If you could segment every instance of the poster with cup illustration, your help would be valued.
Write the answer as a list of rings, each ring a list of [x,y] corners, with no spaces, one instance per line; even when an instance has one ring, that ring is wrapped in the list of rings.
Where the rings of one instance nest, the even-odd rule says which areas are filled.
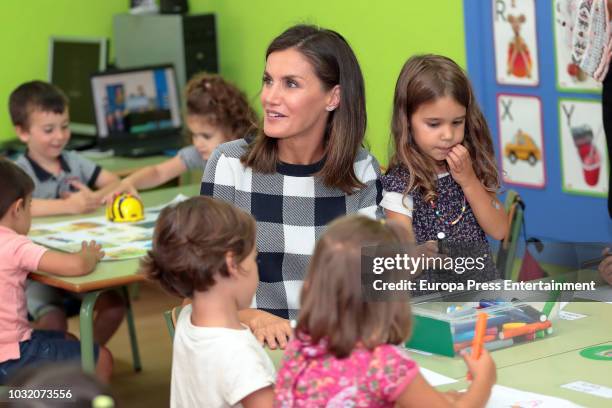
[[[605,135],[603,127],[601,102],[594,100],[560,98],[559,103],[559,127],[563,191],[570,193],[606,197],[608,190],[608,161]]]
[[[500,93],[497,97],[497,108],[500,161],[504,183],[536,188],[543,188],[546,183],[545,157],[542,124],[542,108],[540,98],[532,96]]]
[[[535,86],[539,85],[539,73],[536,25],[535,0],[492,0],[493,5],[492,10],[496,71],[496,76],[498,84],[512,85]]]
[[[553,0],[553,18],[555,53],[557,88],[562,91],[585,92],[601,92],[601,84],[596,81],[585,73],[578,65],[572,57],[572,46],[574,33],[572,22],[576,21],[577,7],[578,2],[565,0]]]

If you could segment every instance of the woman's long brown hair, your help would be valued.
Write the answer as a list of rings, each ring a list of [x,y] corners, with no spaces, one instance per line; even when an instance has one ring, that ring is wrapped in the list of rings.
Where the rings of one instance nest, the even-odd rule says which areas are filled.
[[[326,90],[331,90],[335,85],[340,85],[340,103],[334,111],[330,113],[324,137],[325,149],[325,162],[318,175],[326,186],[339,189],[349,194],[365,186],[355,175],[353,163],[364,138],[366,125],[365,91],[363,77],[357,59],[349,45],[343,37],[334,31],[308,25],[298,25],[288,29],[272,41],[266,52],[266,60],[271,53],[293,48],[300,52],[312,65],[316,74]],[[240,160],[243,164],[261,173],[275,173],[278,161],[277,140],[266,136],[261,125],[258,134]]]

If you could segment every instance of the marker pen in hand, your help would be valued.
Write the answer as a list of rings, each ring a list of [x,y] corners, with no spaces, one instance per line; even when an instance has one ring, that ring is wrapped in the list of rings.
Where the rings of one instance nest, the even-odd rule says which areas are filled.
[[[472,351],[471,355],[472,359],[479,359],[481,353],[484,346],[484,337],[486,333],[488,314],[486,313],[479,313],[477,317],[475,328],[475,334],[473,340],[472,347]],[[470,382],[472,379],[471,373],[468,372],[467,378]]]

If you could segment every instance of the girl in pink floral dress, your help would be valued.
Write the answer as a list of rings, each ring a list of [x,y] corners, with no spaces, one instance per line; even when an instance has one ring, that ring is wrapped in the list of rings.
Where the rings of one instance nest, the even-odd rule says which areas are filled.
[[[440,393],[428,384],[419,372],[418,366],[399,345],[406,341],[411,331],[411,313],[408,303],[395,301],[366,302],[363,297],[361,284],[361,249],[366,246],[403,244],[410,234],[399,223],[376,221],[360,215],[351,215],[333,222],[317,243],[301,295],[301,307],[295,338],[288,344],[277,379],[275,401],[275,407],[394,407],[446,407],[450,406],[479,407],[485,405],[496,378],[495,364],[485,350],[478,360],[463,356],[474,379],[466,393]]]

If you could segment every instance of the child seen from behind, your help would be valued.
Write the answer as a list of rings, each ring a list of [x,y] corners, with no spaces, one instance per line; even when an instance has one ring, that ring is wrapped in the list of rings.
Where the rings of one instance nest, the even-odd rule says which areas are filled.
[[[238,311],[249,307],[259,282],[255,242],[255,223],[252,217],[229,204],[209,197],[196,197],[164,209],[160,214],[155,229],[152,249],[141,265],[149,277],[158,281],[167,291],[184,298],[188,298],[193,302],[183,308],[177,320],[174,338],[171,389],[171,407],[191,406],[222,407],[238,406],[251,407],[272,406],[274,376],[275,372],[272,363],[250,330],[239,321]]]
[[[408,339],[411,329],[411,314],[408,302],[390,301],[367,302],[362,292],[361,273],[361,251],[364,246],[393,245],[404,244],[408,235],[399,223],[391,221],[385,223],[357,215],[351,215],[333,222],[317,243],[301,295],[301,307],[295,338],[288,344],[277,379],[275,407],[344,406],[393,407],[448,407],[453,406],[480,407],[485,405],[496,378],[495,364],[485,350],[478,360],[463,356],[474,379],[465,394],[437,392],[422,376],[417,365],[400,346]]]

